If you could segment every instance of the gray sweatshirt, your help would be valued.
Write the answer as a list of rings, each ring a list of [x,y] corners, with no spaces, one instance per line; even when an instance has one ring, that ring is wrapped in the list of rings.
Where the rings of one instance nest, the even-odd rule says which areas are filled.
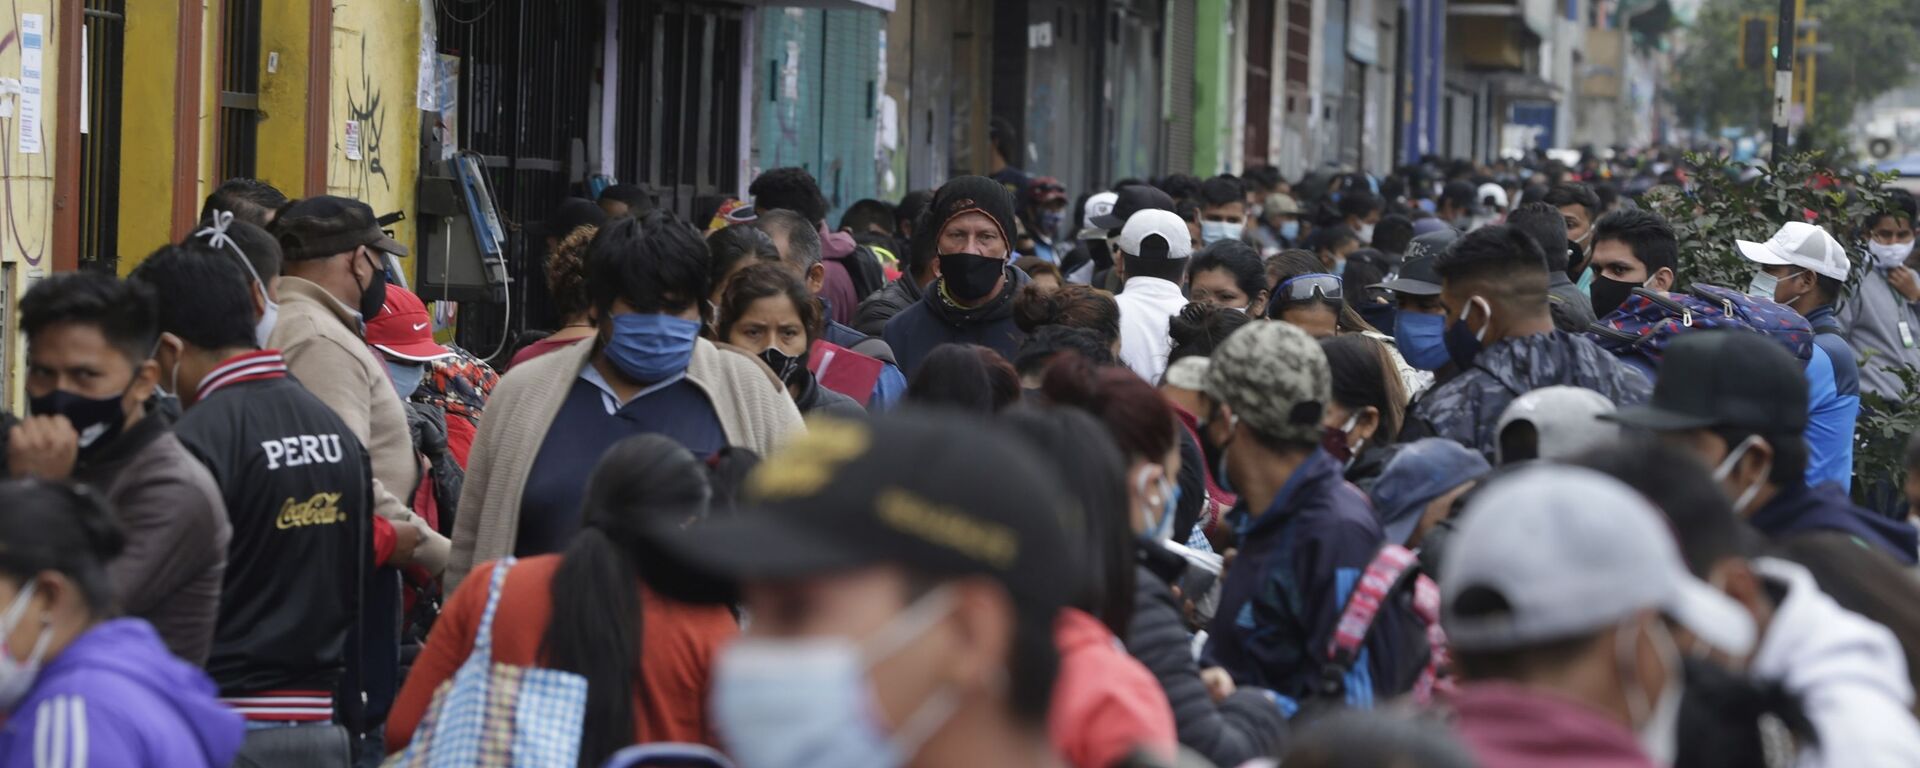
[[[1920,303],[1908,302],[1888,283],[1886,270],[1868,269],[1856,292],[1839,303],[1836,314],[1848,341],[1859,355],[1861,390],[1900,400],[1910,395],[1890,368],[1905,364],[1920,369]]]

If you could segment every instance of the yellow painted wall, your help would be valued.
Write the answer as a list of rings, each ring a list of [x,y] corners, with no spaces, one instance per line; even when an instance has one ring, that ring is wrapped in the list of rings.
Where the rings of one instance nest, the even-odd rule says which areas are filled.
[[[53,0],[21,0],[15,7],[19,14],[0,14],[0,78],[22,79],[23,38],[20,33],[21,14],[42,14],[41,151],[35,155],[18,152],[21,124],[20,98],[12,98],[12,115],[0,120],[0,219],[0,299],[4,299],[5,317],[0,319],[0,404],[19,412],[24,404],[23,383],[24,340],[17,331],[17,302],[29,284],[29,274],[50,270],[52,255],[52,201],[55,152],[65,149],[54,142],[58,135],[59,48]]]
[[[416,100],[421,5],[405,0],[350,0],[334,5],[331,70],[328,172],[328,193],[360,199],[370,205],[378,216],[403,210],[408,218],[393,227],[395,239],[404,244],[414,243],[415,188],[419,156],[419,113]],[[360,158],[348,158],[346,124],[351,122],[360,128]]]
[[[178,47],[179,3],[150,0],[126,3],[125,61],[122,97],[123,110],[120,153],[119,266],[123,274],[133,268],[140,259],[171,239],[174,166],[176,54]]]
[[[258,153],[256,157],[256,172],[260,178],[294,197],[302,195],[305,182],[305,137],[308,64],[309,0],[262,0],[261,54],[259,107],[264,116],[258,127]]]

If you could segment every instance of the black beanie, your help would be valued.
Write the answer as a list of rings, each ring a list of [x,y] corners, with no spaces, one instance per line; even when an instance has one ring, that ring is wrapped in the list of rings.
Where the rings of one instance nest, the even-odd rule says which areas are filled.
[[[1011,195],[1002,184],[989,178],[978,176],[960,176],[949,180],[937,190],[928,206],[927,219],[932,225],[929,229],[936,233],[955,217],[968,212],[979,212],[991,217],[998,225],[1011,253],[1017,228],[1015,224],[1015,205]]]

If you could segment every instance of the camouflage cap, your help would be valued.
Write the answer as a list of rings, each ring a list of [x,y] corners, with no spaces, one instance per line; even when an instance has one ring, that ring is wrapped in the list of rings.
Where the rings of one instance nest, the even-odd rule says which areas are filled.
[[[1229,406],[1236,416],[1254,430],[1272,439],[1317,443],[1321,436],[1324,405],[1331,400],[1331,375],[1324,352],[1316,341],[1297,327],[1281,321],[1254,321],[1236,331],[1211,354],[1204,388],[1209,396]]]

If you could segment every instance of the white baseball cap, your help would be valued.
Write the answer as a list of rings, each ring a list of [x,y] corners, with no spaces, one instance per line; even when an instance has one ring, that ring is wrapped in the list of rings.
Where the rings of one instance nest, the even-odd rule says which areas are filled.
[[[1120,247],[1127,255],[1141,258],[1177,260],[1189,258],[1192,253],[1192,236],[1187,223],[1172,211],[1157,209],[1143,209],[1133,214],[1124,225],[1120,237]],[[1164,248],[1157,246],[1152,240],[1156,235],[1166,243]]]
[[[1480,184],[1476,191],[1476,201],[1484,205],[1488,205],[1500,212],[1504,213],[1508,206],[1508,196],[1506,191],[1501,185],[1491,182]]]
[[[1443,624],[1452,646],[1469,651],[1500,651],[1533,646],[1595,632],[1618,623],[1641,610],[1655,608],[1717,650],[1742,657],[1752,648],[1756,633],[1751,616],[1742,606],[1688,572],[1665,520],[1650,502],[1617,479],[1586,468],[1547,464],[1523,469],[1491,483],[1468,504],[1441,569]],[[1470,590],[1490,590],[1504,602],[1504,609],[1480,615],[1460,615],[1458,600]]]
[[[1509,426],[1523,422],[1532,426],[1536,434],[1537,458],[1552,461],[1565,461],[1585,451],[1615,441],[1619,435],[1619,425],[1597,418],[1617,411],[1614,403],[1593,390],[1570,386],[1552,386],[1530,391],[1513,400],[1498,419],[1496,435],[1504,435]],[[1506,464],[1509,457],[1504,456],[1503,441],[1496,441],[1496,464]]]
[[[1749,260],[1759,264],[1771,266],[1794,266],[1811,271],[1818,275],[1841,281],[1847,280],[1851,269],[1851,262],[1843,247],[1823,228],[1804,222],[1788,222],[1763,243],[1736,240],[1740,253]]]
[[[1076,239],[1087,240],[1104,240],[1107,236],[1107,230],[1094,224],[1094,218],[1111,214],[1118,199],[1118,192],[1104,191],[1090,196],[1085,203],[1081,230],[1076,234]]]

